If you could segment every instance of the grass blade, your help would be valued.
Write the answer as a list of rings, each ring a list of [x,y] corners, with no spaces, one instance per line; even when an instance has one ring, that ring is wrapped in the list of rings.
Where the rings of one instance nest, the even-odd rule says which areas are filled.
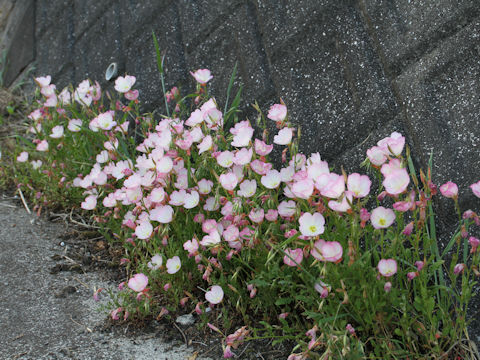
[[[168,102],[167,102],[165,85],[164,76],[164,68],[163,66],[164,56],[161,55],[159,45],[155,34],[152,29],[152,34],[155,50],[156,52],[157,66],[160,73],[163,95],[165,103],[166,111],[168,117],[170,116],[169,111]]]

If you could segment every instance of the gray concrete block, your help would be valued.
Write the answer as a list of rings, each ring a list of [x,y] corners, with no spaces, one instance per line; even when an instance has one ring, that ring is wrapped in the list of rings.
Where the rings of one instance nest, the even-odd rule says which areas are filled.
[[[184,40],[185,47],[188,49],[194,48],[207,37],[210,36],[210,33],[223,24],[228,16],[235,12],[236,7],[241,3],[245,4],[247,1],[233,0],[210,1],[206,0],[193,1],[187,0],[181,0],[176,2],[178,7],[181,24],[181,29]]]
[[[332,0],[315,0],[317,1],[305,0],[292,1],[286,0],[271,1],[269,0],[254,0],[259,26],[261,30],[266,51],[273,57],[276,50],[286,41],[292,37],[303,31],[304,27],[320,15],[330,8],[335,6],[338,1]],[[350,0],[346,1],[351,4]],[[347,3],[343,0],[342,3]]]
[[[211,82],[211,93],[224,105],[227,90],[230,78],[236,62],[238,62],[237,79],[235,86],[235,91],[241,83],[245,86],[242,94],[243,104],[248,106],[256,99],[274,93],[275,89],[272,81],[267,57],[265,53],[256,21],[254,7],[247,4],[236,8],[235,13],[224,19],[223,23],[192,51],[187,54],[187,63],[190,70],[195,70],[201,68],[207,68],[211,70],[214,78]],[[191,77],[190,81],[195,80]]]
[[[79,82],[86,78],[99,81],[102,85],[106,83],[104,75],[106,69],[110,63],[114,62],[123,63],[124,57],[123,36],[120,24],[119,9],[115,6],[110,6],[97,21],[94,22],[75,44],[74,52],[75,78],[76,82]]]
[[[35,73],[37,76],[42,75],[52,75],[52,82],[56,83],[55,75],[63,69],[63,67],[72,62],[73,50],[74,43],[72,38],[73,28],[70,15],[70,9],[63,8],[63,12],[60,13],[54,26],[48,28],[40,37],[36,39],[36,56],[37,70]],[[65,86],[68,84],[56,84],[59,86]]]
[[[33,1],[28,1],[22,13],[18,15],[15,34],[12,37],[7,51],[6,64],[6,71],[3,75],[3,80],[4,86],[9,86],[17,77],[34,59],[35,44],[34,33],[34,5]]]
[[[474,196],[468,187],[470,184],[479,180],[478,167],[480,160],[480,131],[479,122],[480,104],[478,100],[480,95],[480,64],[478,60],[480,48],[480,17],[474,22],[452,37],[442,43],[442,45],[424,57],[396,80],[397,84],[405,103],[409,129],[416,146],[415,150],[425,166],[429,153],[433,150],[434,158],[433,179],[438,185],[450,180],[457,183],[462,194],[460,200],[464,208],[479,208],[480,200]]]
[[[120,8],[119,0],[104,0],[100,1],[96,0],[73,0],[74,23],[75,33],[75,38],[79,38],[92,27],[94,27],[96,22],[100,21],[104,21],[103,17],[110,15],[112,13],[105,13],[108,8],[113,7]]]
[[[357,8],[346,3],[331,7],[303,27],[301,31],[276,48],[274,54],[271,58],[273,78],[279,93],[286,103],[293,121],[301,126],[304,140],[301,144],[301,149],[304,153],[319,152],[326,160],[332,160],[367,137],[370,132],[393,119],[398,111],[389,83],[385,77]]]
[[[453,35],[480,14],[480,8],[478,0],[443,0],[439,1],[421,0],[360,0],[358,3],[362,4],[383,52],[388,69],[395,76],[399,74],[410,64],[415,63],[422,55],[431,51],[440,45],[441,41]]]
[[[185,63],[184,49],[180,29],[178,10],[174,3],[170,3],[157,12],[146,14],[143,20],[143,25],[129,35],[125,42],[125,63],[127,73],[137,76],[137,83],[136,87],[140,89],[140,96],[143,108],[150,111],[162,107],[164,103],[159,72],[157,66],[156,53],[153,42],[152,31],[155,31],[161,53],[165,55],[164,67],[166,72],[165,76],[166,90],[174,86],[181,86],[186,83],[185,79],[188,75]],[[124,13],[122,22],[128,21],[129,14]],[[164,111],[163,107],[160,111]]]
[[[35,33],[36,37],[40,37],[44,35],[49,29],[54,28],[57,22],[64,15],[67,10],[73,13],[74,5],[74,0],[35,0]]]

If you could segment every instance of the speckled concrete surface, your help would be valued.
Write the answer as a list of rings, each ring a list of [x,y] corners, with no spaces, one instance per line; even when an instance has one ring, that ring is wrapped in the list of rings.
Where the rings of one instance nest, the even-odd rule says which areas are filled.
[[[0,199],[0,359],[26,359],[30,360],[45,359],[76,359],[80,360],[97,359],[134,359],[185,360],[195,352],[178,341],[166,342],[158,332],[131,337],[124,336],[118,329],[104,327],[106,315],[98,311],[99,303],[95,302],[92,297],[94,286],[101,287],[113,286],[100,272],[74,273],[67,271],[51,275],[50,270],[57,262],[51,258],[55,254],[62,254],[64,249],[58,236],[64,232],[64,225],[47,222],[27,213],[25,209],[11,202]]]

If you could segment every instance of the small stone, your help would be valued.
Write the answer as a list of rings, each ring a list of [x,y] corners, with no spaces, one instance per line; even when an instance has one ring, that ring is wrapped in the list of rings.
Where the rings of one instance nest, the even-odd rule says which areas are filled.
[[[184,326],[189,326],[194,324],[195,320],[192,314],[187,314],[177,317],[176,322],[177,323]]]

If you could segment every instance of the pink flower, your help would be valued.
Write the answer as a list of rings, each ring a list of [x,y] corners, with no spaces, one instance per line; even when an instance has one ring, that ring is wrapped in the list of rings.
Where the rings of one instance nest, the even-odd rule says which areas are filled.
[[[400,169],[396,169],[389,173],[385,178],[382,183],[389,195],[396,195],[400,194],[406,190],[408,185],[410,181],[410,178],[406,169],[402,168]]]
[[[386,162],[387,158],[384,152],[380,147],[375,146],[367,150],[367,156],[371,163],[376,166],[380,166]]]
[[[157,222],[165,224],[170,223],[173,219],[173,215],[174,211],[172,207],[168,205],[159,205],[150,211],[150,219]]]
[[[151,223],[147,220],[145,220],[140,223],[135,229],[135,235],[140,239],[144,240],[150,238],[153,232],[153,227]]]
[[[313,215],[309,213],[304,213],[299,219],[300,228],[300,232],[305,236],[316,236],[324,232],[324,228],[325,220],[322,214],[316,212]]]
[[[234,354],[231,350],[231,345],[230,347],[229,345],[225,347],[224,352],[223,354],[224,358],[231,358],[235,355]]]
[[[206,123],[208,128],[215,130],[220,126],[223,124],[223,115],[221,111],[220,111],[216,108],[210,108],[209,110],[205,111],[204,115],[204,119]]]
[[[203,115],[204,115],[202,111],[199,109],[196,110],[190,114],[190,116],[185,123],[188,126],[192,127],[203,122],[204,119]]]
[[[137,292],[142,292],[146,287],[148,283],[148,277],[142,273],[138,273],[128,281],[128,287],[133,290]]]
[[[442,194],[444,196],[448,198],[453,198],[453,199],[457,198],[458,194],[458,186],[454,183],[450,181],[447,182],[440,186],[440,191]]]
[[[49,75],[42,77],[38,77],[34,79],[38,86],[42,88],[46,87],[50,84],[51,80],[51,76]]]
[[[273,149],[273,145],[268,145],[264,142],[262,140],[256,139],[255,140],[255,145],[254,143],[255,151],[256,153],[261,156],[265,156],[269,154]]]
[[[190,72],[190,73],[195,79],[199,84],[204,85],[214,77],[211,74],[210,70],[206,69],[198,69],[198,70],[193,73],[194,72]]]
[[[156,270],[160,268],[163,262],[163,259],[161,255],[157,254],[155,254],[147,264],[148,267],[153,270]]]
[[[397,132],[393,132],[390,136],[385,138],[381,140],[377,143],[378,147],[381,148],[385,155],[391,155],[398,156],[402,153],[405,143],[405,138],[401,134]]]
[[[254,129],[249,125],[251,124],[247,121],[244,121],[237,123],[234,128],[230,129],[230,133],[234,134],[233,140],[231,143],[232,146],[237,147],[243,147],[248,146],[253,135],[254,131]]]
[[[321,239],[315,242],[312,250],[311,251],[311,255],[318,260],[325,262],[332,262],[336,263],[341,261],[343,254],[343,249],[340,243],[335,241],[330,241],[328,242]]]
[[[367,175],[361,175],[357,173],[353,173],[348,176],[347,183],[347,187],[349,191],[353,192],[353,196],[356,198],[362,198],[368,195],[370,191],[371,181]]]
[[[471,247],[472,247],[470,253],[475,253],[477,249],[480,244],[480,239],[476,238],[472,236],[471,236],[468,241]]]
[[[455,275],[457,275],[463,272],[465,268],[465,264],[461,263],[460,264],[456,264],[454,267],[454,271],[453,271]]]
[[[480,181],[479,181],[471,185],[470,186],[470,187],[475,196],[479,197],[480,199]]]
[[[353,196],[351,191],[345,191],[344,195],[345,196],[341,197],[341,201],[330,200],[328,203],[329,208],[337,212],[344,212],[348,211],[351,207],[352,202],[353,200]]]
[[[350,324],[347,324],[346,326],[346,330],[348,331],[350,335],[355,335],[355,331],[354,327]]]
[[[104,113],[100,113],[97,117],[97,121],[96,122],[98,127],[103,130],[111,130],[115,125],[116,127],[117,123],[118,122],[114,121],[113,115],[114,117],[114,112],[112,111],[108,111]]]
[[[84,202],[81,203],[81,208],[87,210],[92,210],[96,207],[97,203],[97,196],[95,195],[90,195],[86,197]]]
[[[208,234],[213,231],[217,229],[217,224],[216,220],[212,219],[206,219],[202,224],[202,231]]]
[[[64,129],[63,126],[59,125],[56,126],[52,128],[52,132],[49,136],[52,138],[60,138],[62,137],[64,133]]]
[[[174,256],[173,258],[167,260],[166,265],[168,274],[174,274],[180,270],[181,266],[181,262],[179,257],[178,256]]]
[[[128,90],[124,95],[127,100],[133,101],[137,99],[139,95],[139,91],[137,90]]]
[[[295,197],[303,199],[308,199],[312,195],[314,188],[314,183],[311,179],[307,178],[296,182],[291,186],[291,190]]]
[[[328,295],[330,290],[330,286],[321,281],[319,281],[314,284],[314,289],[319,293],[321,298],[326,298]]]
[[[238,184],[238,180],[236,176],[233,172],[228,172],[228,173],[220,175],[219,180],[223,188],[229,191],[233,191],[237,185]]]
[[[123,77],[120,76],[116,79],[114,87],[116,91],[120,93],[124,93],[128,92],[135,83],[137,79],[133,76],[126,75],[127,76]]]
[[[224,296],[224,292],[221,286],[215,285],[213,285],[210,290],[205,293],[205,297],[207,301],[211,304],[218,304],[222,301]]]
[[[278,216],[278,211],[274,209],[269,209],[265,215],[266,220],[272,222],[277,220]]]
[[[410,280],[412,280],[419,275],[418,272],[410,272],[406,274],[408,275],[407,276],[408,280],[412,281]]]
[[[191,239],[193,240],[190,240],[186,241],[183,245],[184,250],[188,252],[188,256],[191,257],[196,255],[198,251],[199,245],[198,241],[194,238]]]
[[[293,250],[289,248],[288,248],[284,250],[285,254],[284,258],[283,259],[284,263],[288,266],[294,267],[301,263],[303,259],[303,249],[299,248]]]
[[[20,153],[17,157],[17,162],[24,162],[28,161],[29,154],[28,153],[28,152],[24,151]]]
[[[415,267],[416,266],[418,271],[421,271],[422,270],[424,266],[424,262],[422,261],[416,261],[415,263]]]
[[[395,214],[393,210],[384,208],[380,206],[373,210],[371,214],[371,218],[370,219],[372,224],[375,229],[380,229],[387,228],[391,225],[392,225],[395,220]]]
[[[42,140],[41,142],[37,144],[36,149],[38,151],[39,151],[43,152],[48,151],[49,145],[47,141],[46,140]]]
[[[252,180],[244,180],[240,185],[240,190],[237,191],[237,195],[247,198],[251,197],[256,194],[257,185],[256,181],[254,179]]]
[[[388,293],[391,291],[392,286],[391,282],[386,282],[384,286],[384,290],[387,294]]]
[[[225,168],[228,168],[232,166],[233,164],[234,155],[232,152],[228,151],[224,151],[219,154],[216,159],[218,164],[221,166]]]
[[[264,217],[264,212],[263,208],[258,208],[260,209],[252,209],[249,214],[248,216],[252,222],[256,223],[260,223],[263,221]]]
[[[239,231],[238,227],[232,224],[231,224],[224,230],[222,235],[227,242],[232,242],[238,239],[239,237]]]
[[[393,276],[397,271],[397,264],[396,260],[392,259],[381,259],[378,264],[377,267],[379,272],[382,276],[389,277]]]
[[[111,316],[112,320],[119,320],[119,314],[124,310],[120,307],[111,311]]]
[[[213,182],[210,180],[204,179],[202,179],[197,183],[198,187],[198,192],[203,195],[209,194],[213,186]]]
[[[207,246],[219,244],[221,241],[220,235],[218,230],[216,229],[214,230],[213,230],[203,237],[201,242],[199,243],[203,246]]]
[[[344,176],[333,173],[325,174],[318,177],[315,185],[321,193],[321,195],[327,197],[335,199],[339,198],[343,194],[345,190],[345,181]],[[326,183],[322,186],[319,187],[321,181],[323,182],[322,179],[326,179]]]
[[[276,144],[281,145],[286,145],[290,144],[293,136],[293,131],[291,128],[285,127],[279,131],[277,135],[274,136],[274,140],[272,141]]]
[[[279,204],[278,209],[278,213],[280,216],[285,218],[290,217],[294,215],[296,211],[296,205],[295,201],[291,200],[287,201],[285,200]]]
[[[252,154],[253,156],[253,151],[251,148],[247,149],[248,148],[242,148],[242,149],[235,152],[235,155],[233,161],[236,165],[245,165],[251,162]]]
[[[185,195],[184,206],[187,209],[191,209],[197,206],[199,202],[199,193],[196,191],[191,191],[191,193],[188,193]]]
[[[260,175],[264,175],[272,168],[272,164],[270,163],[266,163],[260,160],[256,159],[250,163],[250,166],[253,171]]]
[[[272,120],[277,121],[284,121],[287,115],[287,108],[285,105],[279,104],[275,104],[270,107],[267,117]]]
[[[268,172],[261,178],[261,182],[265,187],[269,189],[273,189],[277,188],[280,184],[281,182],[280,173],[276,170],[268,170]]]
[[[414,224],[413,221],[409,223],[405,226],[405,227],[402,232],[402,234],[406,236],[410,236],[413,231]]]

